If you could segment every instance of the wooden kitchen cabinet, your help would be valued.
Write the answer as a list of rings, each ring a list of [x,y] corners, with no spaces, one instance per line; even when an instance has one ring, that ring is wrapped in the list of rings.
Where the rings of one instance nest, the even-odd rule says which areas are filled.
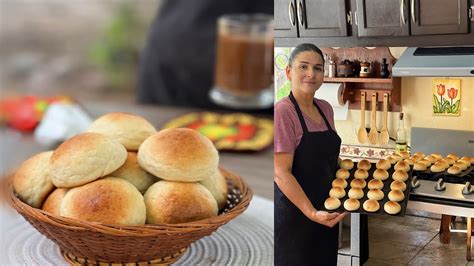
[[[297,24],[296,0],[274,0],[274,35],[276,38],[281,37],[298,37]]]
[[[409,25],[408,21],[409,17],[408,0],[386,0],[382,1],[378,0],[356,0],[357,16],[357,24],[358,36],[405,36],[409,35]]]
[[[457,34],[468,33],[468,26],[469,22],[468,17],[468,0],[411,0],[410,16],[411,24],[411,35],[444,34]]]

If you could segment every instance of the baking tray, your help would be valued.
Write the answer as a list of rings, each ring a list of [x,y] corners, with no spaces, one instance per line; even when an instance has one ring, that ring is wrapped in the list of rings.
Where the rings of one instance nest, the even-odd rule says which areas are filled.
[[[394,171],[394,164],[392,164],[390,169],[387,170],[389,174],[389,178],[383,181],[384,185],[382,190],[384,194],[384,198],[382,200],[378,201],[380,205],[380,209],[376,212],[366,212],[363,208],[363,203],[368,200],[367,196],[368,188],[368,182],[373,179],[373,173],[376,169],[376,163],[371,163],[371,168],[368,172],[370,176],[365,180],[367,184],[365,188],[363,189],[364,193],[364,197],[359,200],[360,204],[360,208],[355,211],[348,211],[344,209],[343,205],[345,200],[349,198],[348,193],[351,187],[350,186],[351,181],[354,179],[354,174],[357,169],[357,162],[354,162],[354,168],[350,170],[350,177],[347,179],[348,185],[345,189],[346,193],[346,196],[340,199],[341,205],[338,209],[334,210],[328,210],[323,206],[323,210],[330,212],[339,212],[360,213],[365,214],[384,215],[404,217],[405,216],[407,204],[411,187],[411,182],[413,171],[413,166],[410,166],[410,171],[408,171],[408,178],[405,182],[407,188],[404,192],[405,197],[403,201],[398,202],[401,207],[401,211],[397,214],[393,215],[385,212],[383,207],[386,202],[389,201],[388,197],[388,193],[391,191],[390,186],[391,182],[393,182],[392,175]],[[327,197],[329,197],[329,190],[327,193]],[[332,180],[333,180],[337,177],[334,176]]]
[[[463,171],[459,174],[455,175],[456,174],[451,174],[446,171],[440,172],[431,172],[429,168],[427,170],[423,171],[417,171],[413,170],[413,176],[417,176],[418,179],[425,180],[437,181],[441,178],[442,178],[444,182],[452,183],[457,184],[464,184],[467,182],[471,182],[471,184],[473,183],[474,179],[474,165],[472,165]]]

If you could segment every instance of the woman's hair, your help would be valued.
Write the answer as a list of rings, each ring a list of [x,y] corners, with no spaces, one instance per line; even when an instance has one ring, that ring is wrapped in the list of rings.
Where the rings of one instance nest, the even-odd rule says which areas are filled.
[[[303,43],[296,46],[291,53],[289,59],[289,65],[291,66],[294,60],[297,56],[298,54],[302,52],[311,51],[316,53],[320,55],[322,59],[324,66],[324,58],[323,53],[318,47],[313,44],[307,43]]]

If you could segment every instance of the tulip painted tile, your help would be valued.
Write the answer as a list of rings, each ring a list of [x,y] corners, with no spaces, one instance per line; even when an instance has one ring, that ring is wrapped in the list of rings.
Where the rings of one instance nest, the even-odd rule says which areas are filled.
[[[433,79],[433,94],[432,98],[433,108],[433,115],[458,116],[460,115],[461,105],[461,79]]]

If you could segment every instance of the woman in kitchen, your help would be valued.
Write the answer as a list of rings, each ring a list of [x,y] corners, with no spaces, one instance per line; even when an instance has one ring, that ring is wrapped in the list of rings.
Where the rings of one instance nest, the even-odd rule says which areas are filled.
[[[322,51],[313,44],[304,43],[297,46],[291,53],[286,71],[286,75],[291,85],[290,95],[277,103],[274,109],[275,132],[274,149],[274,160],[275,182],[274,190],[275,208],[275,265],[337,265],[338,235],[338,224],[347,213],[329,213],[321,210],[331,185],[331,177],[334,173],[337,166],[341,140],[335,131],[333,111],[329,103],[323,100],[314,98],[315,93],[323,83],[324,61]]]

